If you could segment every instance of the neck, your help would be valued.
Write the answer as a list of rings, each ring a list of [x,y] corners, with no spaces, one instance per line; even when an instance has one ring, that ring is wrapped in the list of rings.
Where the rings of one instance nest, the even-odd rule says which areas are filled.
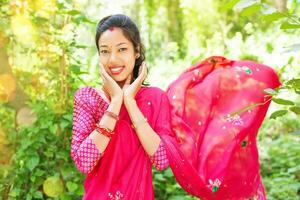
[[[118,81],[117,83],[121,89],[122,87],[123,89],[124,83],[125,85],[126,80],[122,81]]]

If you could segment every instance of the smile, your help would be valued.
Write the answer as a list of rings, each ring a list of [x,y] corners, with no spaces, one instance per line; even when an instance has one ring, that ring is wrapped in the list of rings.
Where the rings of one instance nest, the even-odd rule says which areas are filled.
[[[113,75],[117,75],[121,73],[123,71],[124,67],[111,67],[110,70]]]

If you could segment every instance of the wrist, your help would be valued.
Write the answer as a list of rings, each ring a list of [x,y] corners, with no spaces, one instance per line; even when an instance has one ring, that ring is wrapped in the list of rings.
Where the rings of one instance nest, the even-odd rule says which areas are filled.
[[[114,97],[112,97],[111,102],[111,103],[116,104],[122,104],[123,100],[123,98],[121,95],[120,97],[118,96]]]
[[[131,98],[127,97],[129,98],[124,98],[124,104],[127,105],[134,103],[136,103],[136,100],[133,98]]]

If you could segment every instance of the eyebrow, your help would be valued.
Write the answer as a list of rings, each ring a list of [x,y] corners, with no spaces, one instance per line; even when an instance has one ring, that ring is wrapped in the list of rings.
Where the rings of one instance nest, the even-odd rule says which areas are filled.
[[[119,46],[123,44],[128,44],[126,42],[122,42],[120,43],[119,43],[115,46]],[[106,45],[102,45],[99,47],[109,47]]]

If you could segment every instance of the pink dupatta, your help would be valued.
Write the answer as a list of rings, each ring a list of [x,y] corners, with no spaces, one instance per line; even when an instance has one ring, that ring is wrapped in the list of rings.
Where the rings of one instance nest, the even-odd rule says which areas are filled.
[[[271,97],[264,93],[263,89],[279,87],[280,83],[276,74],[270,67],[251,61],[234,61],[215,56],[207,59],[193,66],[186,71],[168,87],[167,92],[170,104],[171,120],[173,135],[165,134],[161,136],[166,148],[171,168],[179,184],[189,193],[203,199],[233,200],[248,199],[266,199],[264,190],[260,175],[258,152],[256,142],[256,135],[269,107]],[[256,103],[262,104],[240,113],[236,112]]]

